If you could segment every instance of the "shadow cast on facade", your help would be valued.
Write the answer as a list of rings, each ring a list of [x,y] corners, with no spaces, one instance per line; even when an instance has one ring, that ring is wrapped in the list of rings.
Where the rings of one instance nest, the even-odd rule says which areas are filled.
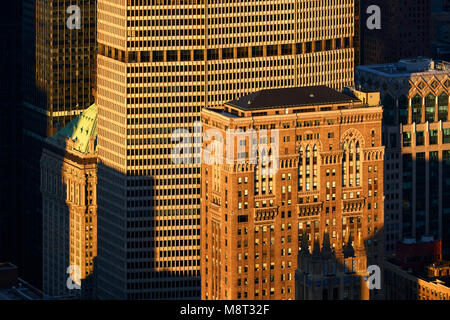
[[[154,204],[154,186],[155,180],[150,176],[138,176],[126,175],[99,162],[98,175],[98,204],[99,208],[98,217],[98,266],[96,274],[97,279],[98,299],[126,299],[130,300],[157,299],[165,300],[178,299],[194,299],[200,297],[200,285],[199,268],[197,235],[191,234],[183,226],[188,224],[188,219],[193,219],[190,215],[183,216],[183,209],[187,206],[180,206],[180,216],[168,216],[164,210],[156,211]]]
[[[20,21],[21,7],[21,1],[7,2],[1,13],[0,25],[1,29],[0,34],[1,40],[0,61],[2,73],[0,79],[0,106],[1,110],[0,119],[0,210],[0,261],[10,261],[17,265],[20,260],[19,250],[20,246],[19,218],[18,214],[20,210],[19,189],[21,184],[20,171],[20,151],[21,142],[20,135],[21,107],[20,109],[21,97],[20,91],[22,66],[21,55],[21,25]]]

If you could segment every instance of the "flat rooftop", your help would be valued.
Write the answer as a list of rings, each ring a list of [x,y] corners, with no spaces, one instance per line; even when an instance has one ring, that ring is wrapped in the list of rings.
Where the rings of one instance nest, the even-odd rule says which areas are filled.
[[[307,106],[333,104],[359,102],[361,102],[355,98],[325,86],[311,86],[309,87],[303,87],[287,88],[262,90],[231,101],[225,104],[246,111],[285,108],[303,106]]]
[[[419,57],[411,59],[404,59],[397,62],[391,63],[372,65],[367,65],[357,66],[355,70],[359,70],[376,74],[386,77],[408,77],[414,74],[429,74],[450,73],[450,63],[445,61],[441,61],[435,60],[428,58]]]
[[[431,276],[428,274],[426,269],[422,270],[412,270],[409,265],[393,257],[394,258],[387,258],[386,261],[396,266],[403,271],[408,273],[416,277],[428,282],[434,282],[438,281],[442,285],[450,288],[450,275],[442,276]],[[450,265],[450,261],[443,261],[430,264],[437,268],[442,267],[446,267]],[[407,270],[411,269],[410,271]]]
[[[0,300],[41,300],[44,298],[44,294],[27,283],[19,278],[18,285],[13,287],[4,289],[0,289]]]
[[[7,262],[5,263],[0,263],[0,271],[5,270],[16,270],[17,268],[14,264]]]

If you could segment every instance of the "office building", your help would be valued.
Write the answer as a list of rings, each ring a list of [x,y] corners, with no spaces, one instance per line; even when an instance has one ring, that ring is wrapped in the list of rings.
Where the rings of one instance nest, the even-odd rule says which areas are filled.
[[[367,19],[362,20],[362,65],[389,63],[393,63],[401,59],[417,57],[418,56],[430,56],[432,51],[431,48],[432,0],[411,0],[406,3],[405,2],[386,0],[362,0],[362,9],[365,10],[370,6],[375,5],[379,7],[381,11],[379,19],[381,23],[380,29],[370,29],[366,27],[366,21],[372,15],[362,14]]]
[[[383,269],[384,273],[383,278],[386,297],[387,300],[450,300],[450,262],[442,259],[442,241],[435,241],[430,237],[422,237],[419,242],[414,239],[408,238],[398,244],[395,256],[389,258],[385,261]]]
[[[19,271],[18,267],[11,263],[8,262],[4,263],[0,263],[0,300],[24,300],[24,301],[49,299],[49,297],[44,295],[43,292],[34,287],[19,277]]]
[[[20,256],[19,251],[21,238],[18,227],[19,222],[17,213],[20,209],[20,168],[19,164],[20,140],[20,112],[21,58],[21,25],[20,21],[21,7],[21,1],[6,2],[0,15],[0,35],[1,39],[0,60],[2,73],[0,79],[0,162],[0,178],[1,182],[0,188],[0,261],[10,261],[19,265]]]
[[[55,297],[76,297],[85,299],[94,298],[94,260],[97,254],[97,110],[97,106],[94,104],[59,131],[52,137],[47,139],[41,160],[41,186],[43,209],[43,290],[47,295]],[[74,285],[67,285],[69,275],[79,288]]]
[[[443,257],[448,257],[450,253],[450,193],[450,124],[448,116],[450,81],[450,68],[447,62],[437,62],[424,58],[403,60],[392,64],[357,66],[355,80],[357,86],[380,92],[384,108],[383,125],[383,143],[386,147],[385,171],[385,215],[386,255],[395,253],[395,244],[405,238],[414,237],[418,239],[425,235],[431,235],[443,241]]]
[[[171,160],[172,149],[180,142],[174,133],[177,129],[188,131],[195,135],[194,146],[196,154],[200,152],[201,134],[192,132],[196,122],[200,122],[201,108],[219,106],[225,102],[261,89],[313,85],[327,85],[339,89],[352,84],[355,58],[355,43],[359,41],[355,28],[355,0],[340,0],[324,3],[297,0],[268,2],[256,1],[233,1],[213,3],[200,0],[178,1],[142,0],[98,0],[98,37],[99,49],[97,74],[99,118],[99,178],[98,293],[100,298],[133,299],[180,299],[200,297],[200,163],[176,163]]]
[[[66,125],[95,101],[91,91],[93,87],[96,52],[96,0],[80,1],[76,4],[58,0],[23,0],[23,95],[22,100],[23,110],[22,114],[23,126],[23,188],[22,193],[28,195],[21,214],[21,228],[23,236],[22,253],[24,263],[20,267],[30,282],[42,289],[42,213],[42,197],[40,191],[40,161],[45,139],[52,136]],[[72,4],[80,8],[80,26],[70,27],[75,23],[72,16],[76,11],[67,10]]]
[[[447,61],[450,60],[450,12],[448,7],[444,7],[444,1],[438,0],[439,1],[434,1],[434,5],[432,11],[432,24],[431,28],[432,36],[432,56],[434,59],[445,60]]]
[[[324,86],[313,86],[259,91],[227,103],[221,108],[203,108],[202,115],[204,136],[202,161],[201,258],[202,299],[295,299],[295,274],[297,267],[297,257],[303,232],[307,240],[308,250],[314,254],[319,250],[315,241],[322,245],[322,251],[332,250],[340,254],[340,248],[349,244],[355,248],[357,239],[361,238],[366,264],[379,264],[383,253],[383,169],[384,149],[381,145],[381,130],[382,110],[376,93],[368,94],[349,89],[345,94]],[[361,96],[365,101],[358,99],[356,95]]]

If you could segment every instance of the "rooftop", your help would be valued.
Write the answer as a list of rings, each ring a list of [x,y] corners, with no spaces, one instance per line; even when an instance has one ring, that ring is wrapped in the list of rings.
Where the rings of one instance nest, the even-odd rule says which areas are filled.
[[[231,101],[226,104],[237,108],[246,111],[283,108],[303,106],[322,105],[328,104],[347,103],[355,102],[360,100],[325,86],[312,86],[310,87],[301,87],[263,90],[244,96],[236,100]]]
[[[450,73],[450,63],[443,61],[435,61],[429,58],[418,57],[411,59],[404,59],[394,63],[381,64],[375,65],[371,65],[359,66],[355,69],[359,70],[377,74],[386,77],[408,77],[414,74],[423,74]]]
[[[13,264],[9,262],[4,262],[6,263],[0,263],[0,271],[5,270],[14,270],[18,268]]]
[[[431,264],[425,268],[420,270],[416,270],[412,268],[407,264],[400,261],[394,257],[390,258],[387,258],[386,261],[396,266],[398,269],[408,273],[413,276],[428,282],[434,282],[450,288],[450,275],[446,270],[445,275],[441,276],[443,275],[438,276],[430,274],[429,269],[448,269],[450,262],[445,261],[437,262]]]
[[[72,139],[76,143],[74,149],[83,153],[89,153],[89,140],[91,137],[95,138],[95,152],[97,149],[97,122],[98,108],[96,104],[93,104],[63,128],[54,135],[51,139],[57,141],[59,136]]]
[[[10,288],[4,289],[0,289],[0,300],[40,300],[44,299],[43,293],[32,287],[27,283],[20,279],[19,280],[18,285]]]
[[[40,300],[44,298],[44,294],[39,290],[35,288],[23,280],[18,277],[18,267],[11,263],[8,262],[4,263],[0,263],[0,300]]]

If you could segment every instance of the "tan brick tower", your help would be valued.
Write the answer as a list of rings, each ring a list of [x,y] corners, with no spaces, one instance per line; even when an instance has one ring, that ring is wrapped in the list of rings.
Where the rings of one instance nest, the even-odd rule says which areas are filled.
[[[379,263],[383,250],[383,166],[384,148],[381,144],[381,131],[382,109],[375,94],[366,97],[370,104],[365,103],[350,95],[322,86],[271,90],[262,90],[227,103],[220,109],[205,108],[202,112],[204,136],[202,175],[201,243],[202,247],[201,273],[202,279],[202,299],[295,299],[294,275],[297,268],[297,256],[301,241],[301,235],[305,233],[304,246],[312,253],[315,240],[319,250],[326,234],[328,238],[326,247],[339,255],[342,247],[348,245],[355,247],[358,234],[364,242],[362,250],[357,252],[355,262]],[[238,130],[233,146],[230,130]],[[362,98],[366,93],[355,92]],[[268,156],[272,161],[267,163],[264,159]],[[225,143],[217,143],[221,136]],[[358,266],[358,270],[364,269],[364,264]],[[342,242],[350,238],[349,244]],[[367,294],[358,296],[364,299]]]

